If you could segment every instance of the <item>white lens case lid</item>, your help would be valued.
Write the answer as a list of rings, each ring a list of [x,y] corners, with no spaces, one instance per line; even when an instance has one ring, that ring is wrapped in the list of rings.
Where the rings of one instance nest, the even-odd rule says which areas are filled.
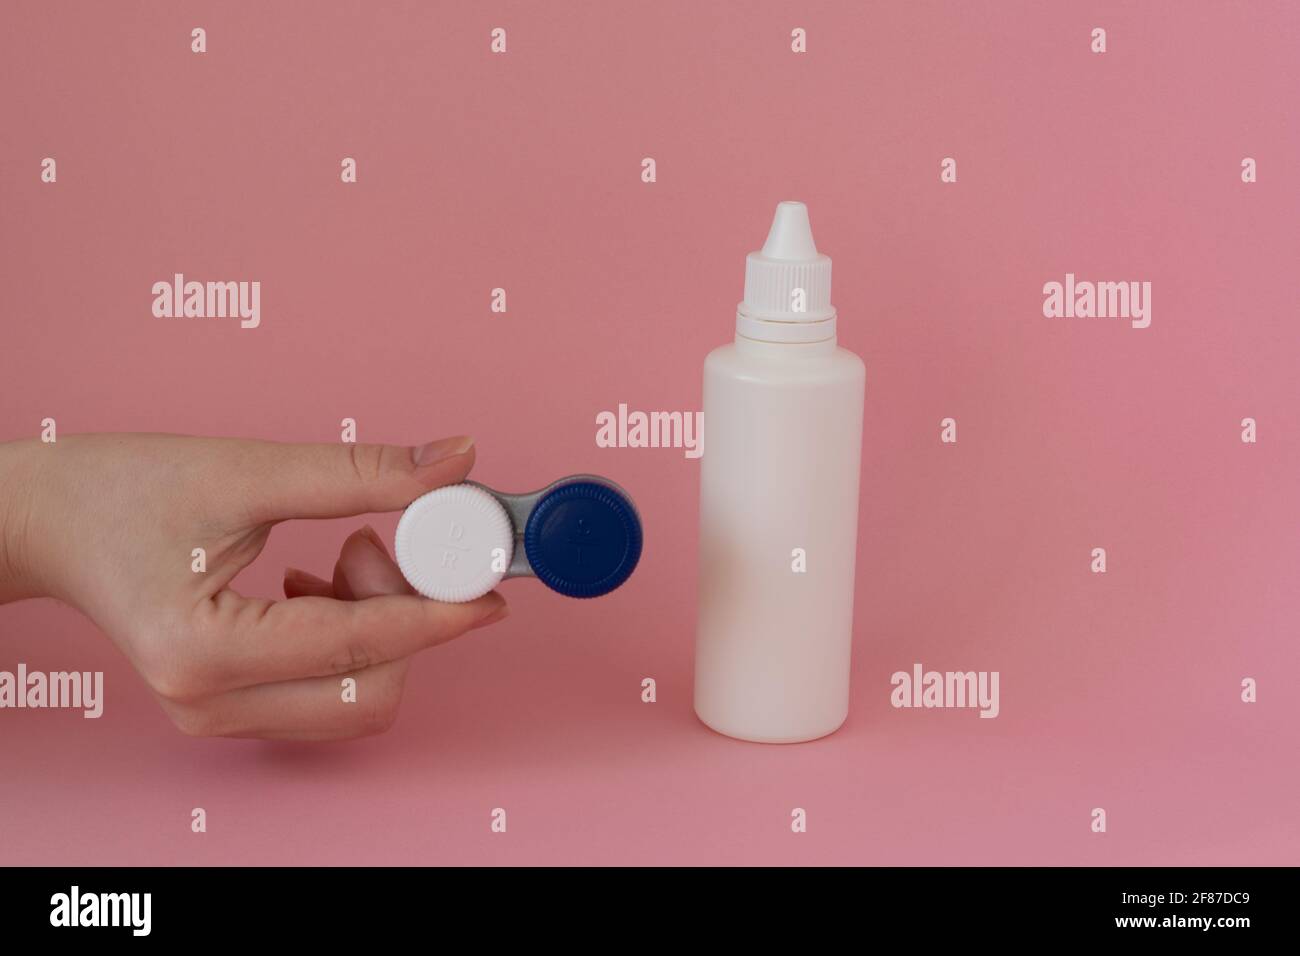
[[[513,525],[505,508],[486,490],[469,483],[432,490],[415,501],[407,508],[398,524],[395,540],[396,559],[402,573],[415,589],[425,597],[446,602],[467,602],[488,593],[505,577],[512,563],[515,539]]]

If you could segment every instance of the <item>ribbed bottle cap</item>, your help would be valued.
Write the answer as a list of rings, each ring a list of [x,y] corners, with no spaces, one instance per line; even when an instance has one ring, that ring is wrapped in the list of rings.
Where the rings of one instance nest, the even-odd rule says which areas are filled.
[[[766,341],[799,342],[819,341],[834,336],[836,311],[831,303],[831,258],[819,253],[814,242],[807,207],[803,202],[785,201],[778,204],[772,225],[763,248],[747,256],[744,300],[738,309],[737,330],[744,336]]]

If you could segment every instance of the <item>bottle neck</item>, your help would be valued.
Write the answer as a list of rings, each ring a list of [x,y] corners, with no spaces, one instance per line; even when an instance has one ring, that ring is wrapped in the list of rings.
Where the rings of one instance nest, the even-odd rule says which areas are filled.
[[[758,357],[769,357],[783,360],[818,357],[833,354],[837,348],[837,337],[833,334],[829,338],[814,342],[775,342],[752,339],[737,332],[735,339],[735,346],[740,352]]]
[[[736,318],[736,335],[760,342],[784,344],[811,344],[834,339],[837,326],[837,313],[832,307],[812,315],[801,315],[796,318],[793,313],[753,312],[745,301],[738,306]]]

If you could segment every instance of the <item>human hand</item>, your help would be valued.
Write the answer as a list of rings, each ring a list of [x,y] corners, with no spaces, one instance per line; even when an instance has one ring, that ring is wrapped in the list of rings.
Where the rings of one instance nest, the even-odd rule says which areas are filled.
[[[0,446],[0,522],[0,602],[44,595],[64,600],[90,617],[124,652],[181,731],[195,735],[311,740],[353,737],[386,730],[395,719],[411,654],[507,616],[506,602],[496,591],[466,604],[441,604],[415,595],[372,528],[358,529],[343,543],[330,582],[297,569],[285,569],[283,602],[241,596],[228,585],[260,553],[276,523],[292,518],[328,518],[399,510],[430,489],[463,481],[475,461],[471,438],[449,438],[417,448],[360,444],[318,445],[160,435],[108,434],[61,437],[55,443],[11,442]],[[341,680],[356,679],[356,703],[342,701]],[[206,551],[206,571],[192,571],[192,551]]]

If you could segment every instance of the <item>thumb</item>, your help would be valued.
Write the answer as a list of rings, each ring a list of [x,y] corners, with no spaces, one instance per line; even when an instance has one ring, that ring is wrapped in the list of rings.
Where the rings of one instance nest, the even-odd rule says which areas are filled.
[[[260,486],[253,509],[259,521],[273,521],[291,518],[328,518],[399,510],[431,489],[463,481],[473,466],[475,456],[473,438],[458,435],[414,447],[373,444],[262,444],[249,454],[258,458],[256,473],[267,476]]]

